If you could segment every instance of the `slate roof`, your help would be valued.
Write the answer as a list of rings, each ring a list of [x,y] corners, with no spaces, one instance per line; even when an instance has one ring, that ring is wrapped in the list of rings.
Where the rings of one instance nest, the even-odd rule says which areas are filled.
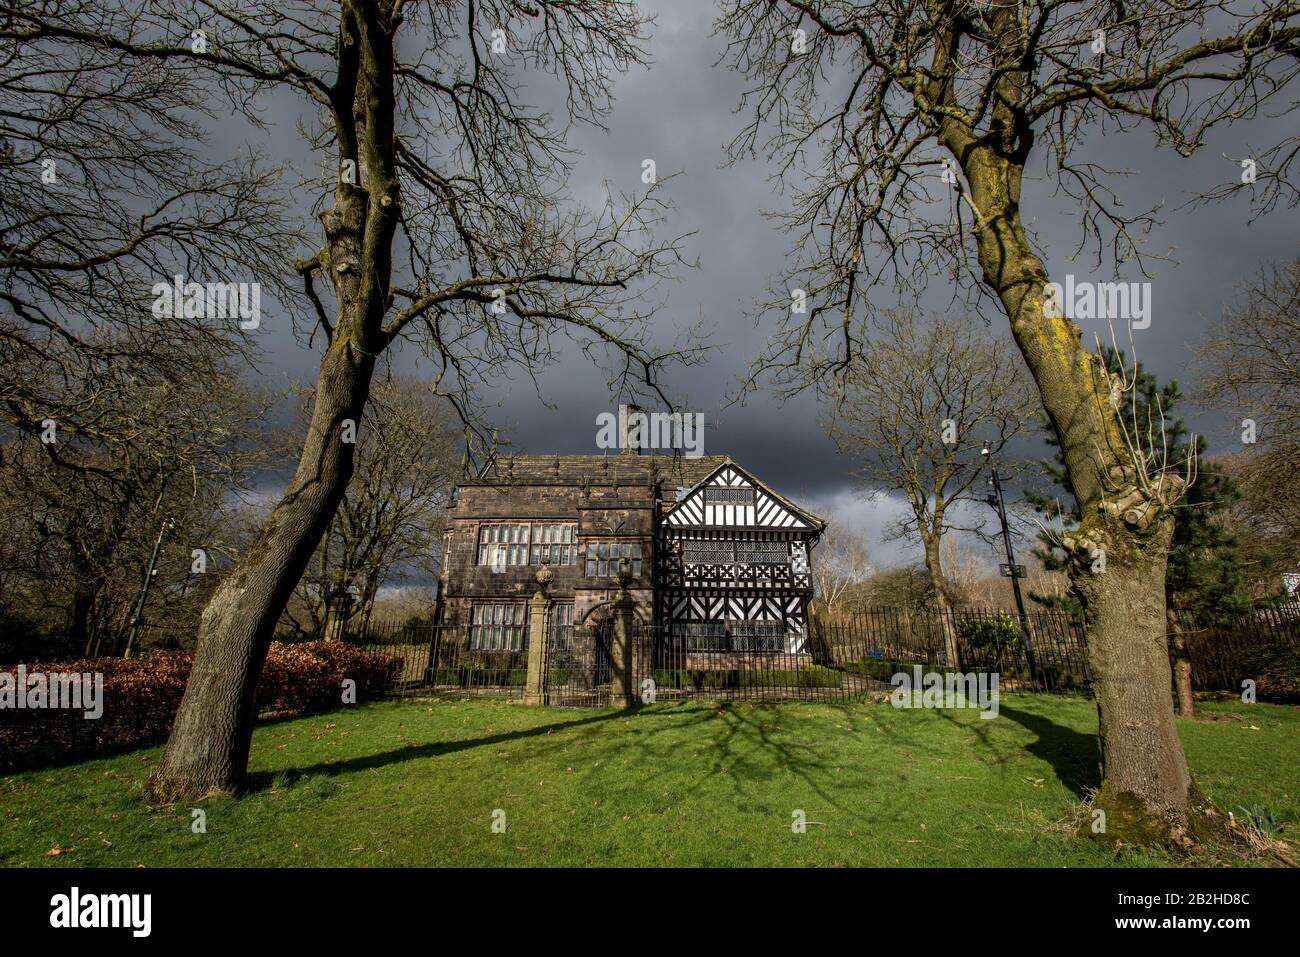
[[[461,485],[571,486],[612,484],[646,486],[660,483],[664,488],[691,487],[703,480],[728,459],[725,455],[704,456],[696,458],[667,455],[635,455],[612,452],[608,454],[512,454],[498,457],[484,476],[461,481]]]

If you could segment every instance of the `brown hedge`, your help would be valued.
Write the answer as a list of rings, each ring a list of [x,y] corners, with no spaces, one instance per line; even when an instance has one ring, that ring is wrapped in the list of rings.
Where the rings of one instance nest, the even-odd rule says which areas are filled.
[[[103,673],[103,715],[88,721],[81,711],[0,708],[0,768],[7,769],[39,765],[153,743],[166,738],[180,703],[192,663],[192,652],[162,651],[130,659],[107,658],[25,663],[27,673]],[[356,701],[370,700],[387,692],[402,669],[402,656],[370,651],[344,643],[322,641],[296,644],[272,643],[256,690],[259,714],[299,714],[341,707],[344,679],[356,681]],[[0,671],[15,672],[16,665],[0,667]]]

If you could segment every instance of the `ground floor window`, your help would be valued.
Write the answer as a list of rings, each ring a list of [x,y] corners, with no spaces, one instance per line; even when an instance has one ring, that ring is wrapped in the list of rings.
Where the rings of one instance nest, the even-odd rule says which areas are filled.
[[[527,605],[520,602],[503,603],[476,603],[472,609],[470,648],[474,650],[499,650],[520,651],[524,649],[526,637]]]
[[[748,651],[783,652],[787,650],[787,623],[783,620],[763,620],[730,618],[704,621],[678,621],[670,624],[669,634],[688,651],[707,652]]]
[[[572,639],[574,619],[574,604],[570,602],[556,602],[551,609],[551,628],[552,636],[555,640],[566,643]]]

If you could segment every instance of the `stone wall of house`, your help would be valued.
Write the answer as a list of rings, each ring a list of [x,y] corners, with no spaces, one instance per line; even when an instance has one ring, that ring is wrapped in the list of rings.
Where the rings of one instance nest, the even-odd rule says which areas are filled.
[[[654,489],[641,486],[471,485],[460,488],[456,504],[448,511],[440,592],[441,620],[446,624],[469,624],[473,603],[492,600],[525,601],[535,592],[537,565],[507,566],[497,571],[478,564],[479,528],[484,524],[502,522],[574,522],[577,526],[577,564],[552,566],[554,580],[549,591],[554,600],[574,600],[574,623],[598,619],[618,589],[615,577],[588,577],[585,573],[585,553],[588,542],[640,542],[643,559],[641,577],[632,582],[632,592],[645,621],[651,620],[653,603]]]

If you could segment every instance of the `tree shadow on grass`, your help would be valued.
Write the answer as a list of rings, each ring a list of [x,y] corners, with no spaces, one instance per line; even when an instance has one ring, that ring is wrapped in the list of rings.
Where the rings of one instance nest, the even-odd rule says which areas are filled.
[[[716,712],[718,732],[712,737],[711,773],[725,775],[738,796],[753,797],[753,786],[776,779],[787,772],[799,777],[824,800],[834,804],[833,798],[824,785],[834,764],[825,741],[803,736],[783,712],[790,703],[733,701],[721,702]]]
[[[1051,765],[1059,780],[1078,797],[1084,797],[1089,790],[1100,786],[1100,752],[1096,735],[1078,732],[1071,728],[1054,722],[1041,714],[1008,706],[1004,699],[999,708],[999,714],[1011,719],[1037,735],[1037,739],[1026,746],[1026,751]]]
[[[602,742],[616,750],[635,749],[649,761],[662,760],[674,745],[661,743],[661,735],[671,734],[675,743],[687,727],[706,723],[718,729],[700,742],[711,751],[709,764],[715,773],[724,768],[739,793],[747,785],[787,769],[803,779],[828,801],[836,803],[823,786],[823,776],[842,761],[827,753],[826,742],[782,739],[772,731],[792,732],[794,726],[766,726],[784,705],[748,709],[736,707],[740,702],[710,702],[714,707],[698,707],[695,701],[686,710],[660,706],[607,710],[572,720],[549,721],[537,727],[484,736],[413,744],[386,751],[295,767],[251,772],[246,783],[248,793],[289,786],[312,776],[331,777],[522,740],[537,739],[529,757],[536,759],[545,754],[552,733],[597,730],[605,721],[639,715],[637,736],[615,736]],[[575,741],[572,735],[566,734],[550,740],[558,745]],[[852,710],[845,708],[842,716],[852,722]]]
[[[718,776],[723,776],[742,809],[764,808],[768,802],[768,787],[774,783],[786,789],[785,775],[797,777],[823,801],[841,811],[852,811],[836,796],[863,772],[857,765],[862,756],[851,749],[846,753],[833,738],[827,738],[825,723],[807,724],[794,709],[803,707],[803,703],[737,699],[711,701],[692,712],[691,723],[706,723],[709,731],[697,742],[700,774],[683,790],[697,792]],[[686,726],[679,715],[673,723],[651,728],[623,745],[636,748],[648,764],[660,760],[681,742],[680,732]],[[852,736],[861,730],[860,715],[854,705],[825,705],[844,725],[839,733]],[[675,736],[665,743],[662,734]],[[847,778],[838,776],[842,770],[850,773]],[[859,786],[868,786],[868,782],[858,781]]]
[[[305,767],[253,772],[247,778],[247,791],[254,792],[269,789],[273,782],[290,783],[312,775],[330,776],[372,769],[424,758],[430,758],[475,748],[535,737],[544,737],[554,732],[595,724],[623,716],[625,711],[607,711],[571,721],[549,722],[540,726],[477,738],[447,740],[407,746],[387,751],[334,761],[322,762]]]

